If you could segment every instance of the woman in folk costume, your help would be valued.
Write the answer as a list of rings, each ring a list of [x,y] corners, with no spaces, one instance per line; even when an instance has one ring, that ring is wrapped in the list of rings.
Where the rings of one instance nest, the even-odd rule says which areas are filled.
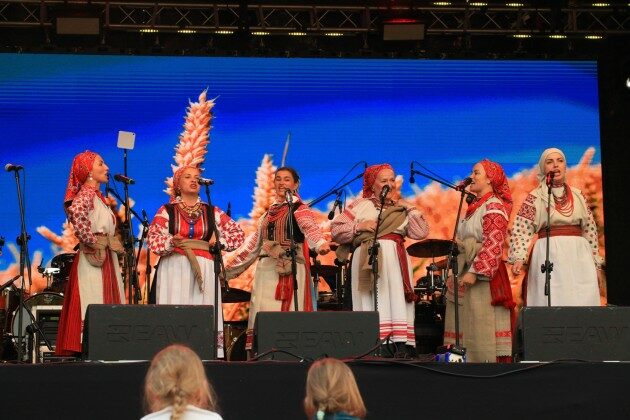
[[[313,248],[321,255],[328,254],[330,248],[321,231],[310,208],[302,202],[297,192],[299,184],[299,176],[295,169],[288,167],[277,168],[274,179],[275,199],[267,212],[260,218],[257,230],[250,236],[227,264],[228,279],[235,277],[243,272],[258,258],[254,276],[246,337],[246,349],[251,351],[253,342],[253,329],[257,313],[261,311],[294,311],[294,297],[291,258],[287,253],[291,244],[289,233],[292,228],[296,245],[297,275],[297,307],[299,311],[313,311],[312,292],[309,265],[309,248]],[[289,222],[290,212],[292,212],[293,226]],[[291,207],[287,201],[288,195],[292,200]]]
[[[235,249],[243,243],[244,234],[239,225],[220,209],[202,202],[199,196],[200,184],[199,185],[200,169],[194,166],[184,166],[177,169],[173,175],[172,194],[170,203],[163,205],[157,212],[149,228],[147,242],[150,250],[161,256],[156,274],[155,287],[155,304],[205,305],[215,305],[214,261],[210,249],[216,243],[215,225],[219,235],[218,240],[225,250],[230,251]],[[218,356],[222,358],[223,346],[223,327],[222,311],[218,310]],[[219,292],[218,299],[219,309],[221,304],[221,296]]]
[[[483,160],[474,165],[471,177],[470,189],[477,197],[468,207],[464,218],[460,221],[457,231],[458,254],[459,318],[460,344],[466,348],[468,362],[510,362],[512,351],[512,334],[511,330],[512,310],[515,306],[506,267],[502,259],[504,245],[507,235],[507,228],[512,205],[512,200],[506,176],[501,166],[488,160]],[[454,300],[453,279],[451,275],[447,281],[447,306],[446,310],[444,340],[445,344],[455,344]]]
[[[529,193],[518,212],[514,224],[510,242],[508,261],[513,264],[512,273],[519,276],[524,267],[530,244],[534,236],[538,238],[531,251],[529,267],[523,293],[526,306],[547,306],[548,298],[544,293],[545,275],[540,269],[546,260],[548,183],[552,184],[552,201],[550,208],[550,220],[549,259],[553,264],[550,279],[551,306],[600,306],[598,283],[602,262],[598,247],[598,231],[594,218],[585,198],[579,189],[569,186],[566,182],[566,172],[567,168],[565,154],[558,148],[549,148],[544,151],[539,159],[538,187]]]
[[[410,260],[405,248],[405,236],[414,239],[423,239],[428,235],[429,227],[419,210],[407,203],[392,200],[392,195],[395,188],[395,175],[392,167],[388,164],[372,165],[365,170],[362,197],[351,204],[331,222],[331,231],[333,240],[344,245],[337,250],[339,260],[346,260],[348,251],[353,250],[351,273],[352,302],[354,311],[374,311],[372,268],[369,264],[368,250],[372,244],[381,202],[380,196],[385,186],[389,189],[384,198],[378,237],[379,247],[379,273],[377,285],[377,308],[380,319],[380,339],[388,337],[395,343],[403,343],[410,347],[404,349],[413,355],[415,346],[414,316],[415,312],[415,294],[411,284],[412,272]]]
[[[106,183],[108,179],[108,168],[100,155],[90,151],[86,151],[74,157],[65,196],[64,203],[69,220],[79,241],[79,250],[73,262],[65,292],[64,303],[60,319],[55,350],[57,355],[73,355],[81,352],[83,322],[88,304],[121,304],[124,300],[124,291],[117,257],[123,250],[120,240],[115,234],[116,218],[110,207],[110,201],[103,196],[99,189],[101,183]]]

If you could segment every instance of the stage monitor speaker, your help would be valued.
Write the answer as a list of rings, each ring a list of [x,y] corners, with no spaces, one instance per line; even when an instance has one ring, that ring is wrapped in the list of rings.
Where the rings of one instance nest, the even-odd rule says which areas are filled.
[[[315,359],[327,356],[339,358],[345,358],[367,354],[379,344],[379,317],[378,312],[359,312],[327,311],[325,312],[258,312],[254,328],[254,352],[261,359],[288,360],[295,361],[301,358]]]
[[[211,360],[215,358],[214,321],[214,307],[210,305],[111,305],[93,304],[88,306],[84,325],[83,356],[84,360],[102,360],[106,361],[127,360],[149,360],[160,350],[170,344],[176,343],[188,345],[204,360]]]
[[[630,307],[524,307],[519,315],[516,332],[513,345],[515,361],[549,361],[571,359],[593,361],[630,361]]]

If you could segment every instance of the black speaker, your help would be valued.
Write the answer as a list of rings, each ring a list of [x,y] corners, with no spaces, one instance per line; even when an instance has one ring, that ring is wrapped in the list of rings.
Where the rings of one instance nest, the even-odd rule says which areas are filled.
[[[169,344],[176,343],[188,345],[204,360],[215,359],[214,320],[214,307],[209,305],[112,305],[92,304],[88,306],[84,324],[83,355],[84,360],[149,360],[160,350]]]
[[[377,311],[365,312],[355,312],[331,311],[329,312],[259,312],[256,317],[254,329],[254,351],[262,359],[289,360],[295,361],[297,357],[315,359],[325,356],[344,358],[366,354],[376,347],[379,341],[379,317]]]
[[[574,359],[592,361],[630,361],[630,307],[524,307],[519,315],[516,331],[513,343],[515,361],[551,361],[563,359]]]

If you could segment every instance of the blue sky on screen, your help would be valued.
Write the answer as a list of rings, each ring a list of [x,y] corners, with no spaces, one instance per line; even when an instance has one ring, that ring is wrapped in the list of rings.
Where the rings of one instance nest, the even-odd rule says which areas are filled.
[[[589,146],[596,147],[595,163],[599,163],[599,121],[596,62],[590,61],[528,61],[303,59],[0,54],[0,111],[2,162],[25,165],[27,229],[31,235],[30,250],[44,251],[46,261],[53,257],[49,243],[34,230],[42,224],[60,233],[64,216],[61,205],[72,156],[88,148],[102,154],[114,174],[123,172],[123,152],[115,147],[119,130],[136,132],[136,147],[128,153],[128,173],[137,183],[129,188],[137,211],[144,209],[151,216],[165,200],[164,179],[172,174],[170,167],[188,102],[208,88],[208,98],[217,97],[204,176],[215,180],[212,201],[224,209],[230,201],[234,218],[246,217],[251,208],[256,169],[265,153],[273,153],[274,163],[279,165],[287,135],[292,135],[286,163],[297,168],[302,177],[301,195],[307,199],[319,196],[340,180],[357,162],[377,163],[388,161],[407,179],[411,159],[419,162],[448,181],[457,181],[467,176],[473,163],[485,157],[501,162],[509,175],[533,166],[544,148],[554,146],[564,149],[570,165],[575,164]],[[13,243],[20,231],[14,174],[5,173],[0,179],[0,188],[5,204],[0,210],[0,234]],[[0,259],[0,271],[14,260],[6,252]],[[348,187],[355,194],[361,189],[359,180]],[[335,197],[331,197],[317,205],[323,210]],[[412,194],[411,186],[405,182],[402,193]],[[420,188],[430,181],[416,176]],[[348,179],[362,171],[360,166]]]

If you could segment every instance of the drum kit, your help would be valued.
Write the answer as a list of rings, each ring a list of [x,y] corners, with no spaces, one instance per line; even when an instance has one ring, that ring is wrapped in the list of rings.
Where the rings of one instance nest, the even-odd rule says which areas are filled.
[[[428,239],[411,245],[406,249],[409,255],[419,258],[430,258],[431,262],[426,268],[427,274],[417,280],[414,290],[418,298],[415,309],[415,324],[417,351],[424,354],[433,353],[443,344],[444,320],[446,305],[447,258],[436,262],[435,257],[442,257],[450,255],[452,243],[450,240]]]
[[[56,255],[51,261],[50,267],[38,267],[38,271],[46,280],[47,287],[41,292],[31,295],[27,290],[23,290],[11,283],[0,292],[0,333],[2,340],[0,347],[0,360],[17,360],[17,347],[19,340],[20,330],[24,349],[23,353],[27,359],[34,362],[41,351],[53,352],[60,314],[64,299],[63,292],[70,275],[70,271],[75,254],[70,253]],[[20,307],[20,294],[22,294],[23,307]],[[19,324],[20,312],[22,322],[21,329]]]

